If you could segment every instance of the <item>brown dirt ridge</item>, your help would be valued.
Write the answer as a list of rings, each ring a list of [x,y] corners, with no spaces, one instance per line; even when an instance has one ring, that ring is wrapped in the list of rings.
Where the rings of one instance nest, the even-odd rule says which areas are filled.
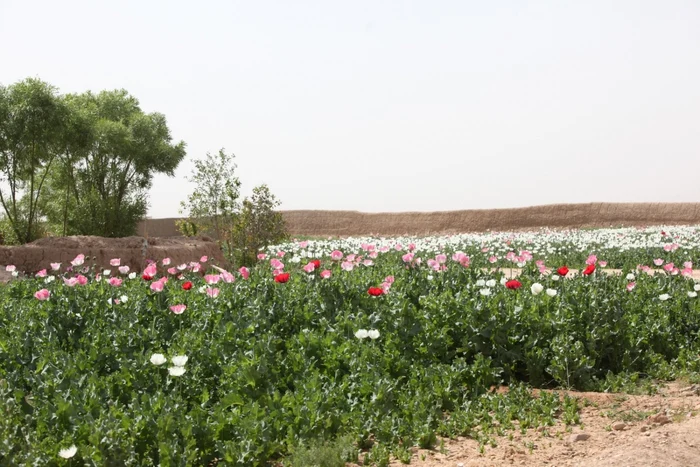
[[[559,204],[507,209],[488,209],[430,212],[369,213],[354,211],[297,210],[281,211],[290,233],[294,235],[323,236],[327,235],[340,236],[365,235],[417,235],[462,233],[466,232],[526,230],[546,227],[554,229],[660,225],[679,225],[700,224],[700,203],[588,203],[584,204]],[[139,235],[164,237],[180,235],[175,225],[176,218],[147,219],[139,225]]]

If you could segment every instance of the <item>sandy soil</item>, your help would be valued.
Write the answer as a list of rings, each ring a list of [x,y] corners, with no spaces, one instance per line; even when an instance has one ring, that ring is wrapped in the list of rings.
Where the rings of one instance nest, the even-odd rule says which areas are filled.
[[[700,465],[700,389],[700,385],[673,383],[659,388],[659,392],[654,396],[571,392],[567,394],[589,401],[581,412],[582,425],[568,429],[562,424],[544,429],[529,429],[524,436],[518,431],[512,433],[512,440],[506,437],[498,439],[496,447],[487,446],[484,453],[480,455],[478,443],[472,439],[462,438],[446,441],[442,450],[415,450],[410,465],[423,467],[444,466],[464,467],[514,465],[537,466],[656,466],[673,467]],[[395,467],[402,465],[398,460],[390,464]]]

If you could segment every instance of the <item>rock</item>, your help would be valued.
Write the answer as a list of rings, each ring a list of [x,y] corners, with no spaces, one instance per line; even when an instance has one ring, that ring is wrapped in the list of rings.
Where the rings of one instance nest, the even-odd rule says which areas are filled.
[[[572,434],[569,438],[569,442],[574,443],[580,441],[585,441],[589,439],[590,438],[590,434],[586,433],[578,433],[576,434]]]
[[[625,429],[626,428],[626,424],[623,422],[617,422],[611,425],[612,429],[616,431],[621,431]]]
[[[650,428],[648,427],[650,426],[644,425],[642,427],[641,425],[640,431],[643,432],[648,432]]]
[[[652,424],[664,425],[672,422],[670,418],[664,414],[662,413],[658,413],[658,414],[651,416],[648,420],[652,422]]]

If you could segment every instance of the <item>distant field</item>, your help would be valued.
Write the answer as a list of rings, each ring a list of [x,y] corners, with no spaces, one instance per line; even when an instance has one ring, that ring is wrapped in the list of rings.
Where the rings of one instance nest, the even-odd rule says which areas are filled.
[[[356,211],[333,211],[311,210],[282,211],[290,232],[293,236],[343,236],[376,234],[383,235],[418,235],[469,232],[523,230],[543,227],[556,228],[578,228],[631,226],[700,224],[700,203],[590,203],[586,204],[560,204],[522,208],[424,212],[384,213],[364,213]],[[158,237],[179,235],[175,225],[176,218],[148,219],[139,226],[139,235]]]

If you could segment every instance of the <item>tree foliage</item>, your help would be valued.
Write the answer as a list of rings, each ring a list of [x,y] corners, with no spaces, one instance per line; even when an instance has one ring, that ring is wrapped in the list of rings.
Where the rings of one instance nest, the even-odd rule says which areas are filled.
[[[22,244],[40,237],[45,226],[51,226],[56,233],[67,235],[82,234],[114,237],[134,234],[138,223],[146,214],[148,192],[154,175],[161,173],[172,176],[175,169],[185,156],[184,142],[173,142],[165,117],[159,113],[144,113],[137,99],[124,90],[89,92],[62,96],[50,85],[37,79],[28,79],[6,87],[0,86],[0,196],[6,222],[11,226],[13,236]]]
[[[0,190],[0,202],[14,234],[20,243],[30,242],[40,236],[40,229],[38,225],[39,212],[42,190],[55,162],[64,152],[66,141],[66,124],[67,108],[54,87],[40,80],[31,78],[7,87],[0,86],[0,182],[3,186]]]
[[[182,210],[188,217],[178,222],[179,230],[185,235],[211,234],[216,238],[222,249],[233,263],[239,265],[250,265],[255,263],[257,252],[268,245],[282,241],[287,237],[286,228],[281,214],[275,211],[280,203],[265,184],[254,188],[251,197],[240,200],[240,189],[241,183],[235,172],[237,167],[234,161],[235,155],[227,153],[222,149],[215,155],[208,153],[204,159],[196,160],[194,173],[189,179],[195,186],[195,190],[181,204]]]

